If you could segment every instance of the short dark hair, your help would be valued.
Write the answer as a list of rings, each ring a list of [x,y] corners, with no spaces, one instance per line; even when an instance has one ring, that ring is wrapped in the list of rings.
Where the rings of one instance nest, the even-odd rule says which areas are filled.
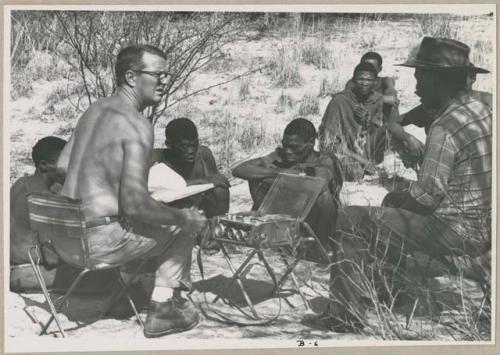
[[[378,62],[379,66],[382,66],[383,60],[382,61],[382,57],[379,53],[375,52],[368,52],[362,55],[360,62],[362,62],[365,60],[375,60]]]
[[[294,119],[286,126],[284,131],[284,135],[298,135],[307,142],[316,139],[317,135],[316,129],[312,123],[308,120],[304,118],[299,117],[299,118]]]
[[[356,66],[353,73],[353,77],[355,77],[357,73],[363,71],[367,71],[373,73],[376,78],[378,74],[375,68],[372,64],[366,62],[362,62]]]
[[[55,156],[53,155],[60,154],[67,142],[63,139],[53,136],[48,136],[41,139],[33,146],[32,151],[32,159],[37,169],[42,160],[49,160]]]
[[[181,139],[193,140],[198,139],[198,132],[196,126],[190,119],[183,117],[174,119],[168,123],[165,129],[165,136],[166,140],[172,143],[179,141]]]
[[[162,51],[156,47],[149,45],[131,45],[120,50],[118,54],[115,66],[115,70],[116,80],[118,87],[124,83],[124,77],[126,72],[131,69],[140,70],[144,68],[143,59],[144,53],[149,53],[153,55],[156,55],[166,60],[166,54]]]

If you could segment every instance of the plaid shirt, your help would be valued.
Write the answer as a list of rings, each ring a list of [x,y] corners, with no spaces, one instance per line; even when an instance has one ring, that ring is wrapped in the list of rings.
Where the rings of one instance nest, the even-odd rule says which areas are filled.
[[[410,193],[418,202],[435,210],[434,215],[448,224],[450,228],[462,236],[472,241],[482,242],[485,235],[485,231],[489,230],[489,216],[491,212],[492,162],[492,111],[490,107],[467,93],[461,93],[445,108],[436,114],[435,119],[430,128],[426,143],[423,163],[418,175],[418,181],[410,187]]]
[[[338,200],[343,181],[340,165],[336,157],[332,155],[313,151],[299,164],[291,166],[287,165],[280,156],[280,149],[278,148],[273,152],[258,159],[259,165],[271,168],[284,168],[304,171],[307,175],[311,175],[323,178],[327,181],[327,187],[335,200]],[[252,210],[257,210],[260,206],[275,179],[276,178],[266,178],[264,179],[255,179],[249,180],[249,188],[252,199],[254,203]]]

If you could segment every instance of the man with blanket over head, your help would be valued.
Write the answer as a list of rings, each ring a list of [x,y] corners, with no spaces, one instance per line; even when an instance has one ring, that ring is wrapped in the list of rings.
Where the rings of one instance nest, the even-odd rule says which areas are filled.
[[[386,142],[385,137],[386,133],[384,124],[383,101],[383,95],[374,90],[377,76],[377,70],[373,65],[367,62],[362,62],[355,67],[352,80],[353,86],[352,90],[348,89],[334,95],[328,105],[319,128],[319,143],[321,152],[334,153],[340,158],[345,179],[349,181],[361,179],[369,163],[378,164],[383,161]]]

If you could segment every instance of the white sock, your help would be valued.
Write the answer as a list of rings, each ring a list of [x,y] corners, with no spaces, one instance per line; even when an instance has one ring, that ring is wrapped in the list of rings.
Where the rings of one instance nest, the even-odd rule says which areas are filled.
[[[155,286],[151,297],[152,301],[159,302],[164,302],[171,298],[172,298],[174,290],[173,288],[157,286]]]

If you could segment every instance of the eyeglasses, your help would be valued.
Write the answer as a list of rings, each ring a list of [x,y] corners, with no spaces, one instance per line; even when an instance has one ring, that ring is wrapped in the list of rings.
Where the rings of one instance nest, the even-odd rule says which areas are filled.
[[[166,71],[153,71],[135,70],[131,70],[138,73],[141,73],[148,74],[155,77],[156,79],[161,81],[172,75],[172,74]]]

